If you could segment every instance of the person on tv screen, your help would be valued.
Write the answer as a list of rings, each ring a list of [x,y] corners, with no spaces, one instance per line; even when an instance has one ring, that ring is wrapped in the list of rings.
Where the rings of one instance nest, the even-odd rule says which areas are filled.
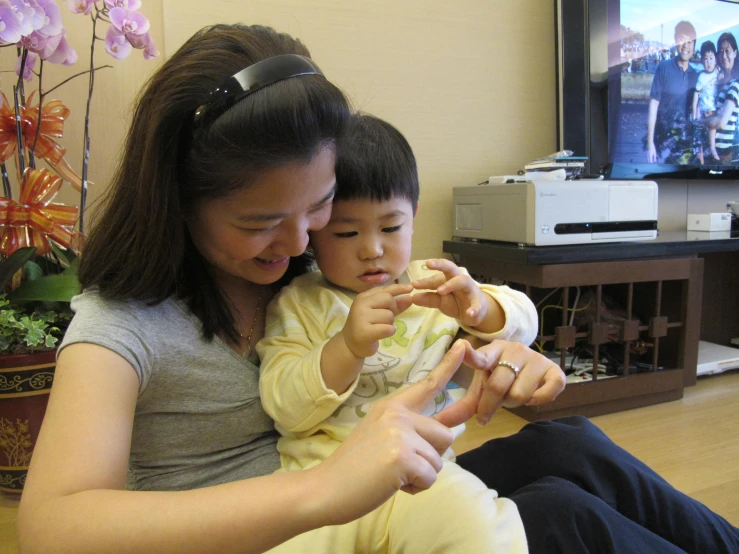
[[[735,142],[736,124],[739,111],[739,78],[735,64],[737,53],[737,44],[734,35],[729,32],[725,32],[718,38],[718,60],[722,70],[722,76],[719,80],[720,91],[717,100],[717,114],[707,121],[708,128],[716,129],[716,149],[719,156],[721,165],[733,165],[733,147]]]
[[[712,41],[705,41],[701,46],[701,60],[705,69],[698,76],[693,96],[692,117],[694,121],[716,116],[717,104],[718,79],[721,72],[717,64],[716,47]],[[696,125],[696,154],[701,164],[705,164],[707,158],[709,163],[716,163],[720,160],[716,148],[716,129],[702,125]]]
[[[692,157],[692,141],[689,131],[689,107],[692,100],[691,91],[695,88],[698,72],[689,65],[693,55],[696,33],[694,26],[689,21],[681,21],[676,25],[674,38],[678,56],[659,62],[651,85],[647,132],[647,162],[652,163],[658,162],[684,164]]]

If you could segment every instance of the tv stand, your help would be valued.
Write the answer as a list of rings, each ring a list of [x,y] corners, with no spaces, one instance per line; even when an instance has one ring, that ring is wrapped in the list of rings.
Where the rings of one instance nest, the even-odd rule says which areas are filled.
[[[683,389],[696,383],[698,344],[700,339],[704,260],[700,253],[739,251],[739,239],[687,240],[686,233],[664,233],[654,241],[628,242],[539,247],[498,242],[443,241],[443,249],[480,281],[504,280],[508,285],[524,291],[536,302],[554,289],[561,288],[562,299],[556,322],[549,318],[537,341],[559,352],[560,365],[564,367],[566,357],[577,345],[585,344],[593,353],[594,370],[604,350],[617,348],[624,354],[621,375],[601,380],[595,370],[591,381],[570,384],[554,402],[543,406],[517,408],[512,411],[529,420],[550,419],[567,415],[592,416],[679,399],[683,396]],[[585,327],[570,326],[568,320],[574,300],[570,287],[591,287],[597,297],[594,306],[601,306],[605,295],[617,296],[625,314],[616,324],[607,322],[602,309],[595,310],[593,320]],[[632,368],[636,343],[646,350],[640,355],[640,370],[636,373]]]

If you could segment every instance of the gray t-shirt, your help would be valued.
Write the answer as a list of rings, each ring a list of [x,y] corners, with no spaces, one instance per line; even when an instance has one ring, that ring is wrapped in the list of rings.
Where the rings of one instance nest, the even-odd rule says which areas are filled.
[[[276,447],[277,436],[271,419],[263,410],[259,395],[259,368],[237,354],[217,337],[210,343],[202,339],[200,321],[190,313],[184,303],[171,298],[155,306],[134,301],[124,302],[103,300],[96,291],[89,291],[73,298],[72,305],[75,315],[59,349],[82,342],[100,345],[119,354],[132,365],[139,378],[139,394],[134,419],[127,488],[135,490],[183,490],[203,487],[268,474],[279,468],[280,462]]]

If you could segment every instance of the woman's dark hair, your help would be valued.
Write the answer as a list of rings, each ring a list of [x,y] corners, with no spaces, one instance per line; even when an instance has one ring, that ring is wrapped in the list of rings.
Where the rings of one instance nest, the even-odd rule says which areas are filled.
[[[721,49],[721,44],[724,42],[728,42],[735,53],[736,53],[738,49],[736,40],[734,36],[731,32],[723,32],[719,37],[716,43],[719,50]],[[732,67],[732,76],[737,76],[739,73],[739,63],[735,60],[734,64]],[[718,58],[720,64],[720,55]]]
[[[738,51],[736,40],[734,36],[731,32],[723,32],[719,37],[716,43],[720,49],[721,42],[729,42],[729,43],[734,51]]]
[[[323,147],[334,147],[350,114],[346,98],[339,89],[320,76],[310,75],[282,80],[248,95],[193,137],[193,114],[208,99],[209,93],[235,73],[259,61],[281,54],[310,55],[303,43],[268,27],[236,25],[208,26],[194,35],[154,73],[138,98],[122,156],[82,256],[79,274],[83,288],[97,286],[102,296],[121,300],[138,299],[154,305],[173,295],[183,299],[203,324],[203,335],[209,340],[219,332],[235,342],[239,340],[229,302],[214,282],[209,265],[194,246],[185,223],[204,201],[221,197],[248,185],[264,171],[288,162],[303,161],[307,164]],[[301,259],[295,258],[288,272],[291,277],[302,270]]]
[[[384,201],[397,197],[408,199],[415,208],[419,198],[419,186],[416,162],[412,149],[406,139],[395,127],[383,120],[367,114],[353,114],[338,147],[336,169],[337,188],[334,201],[361,199]]]

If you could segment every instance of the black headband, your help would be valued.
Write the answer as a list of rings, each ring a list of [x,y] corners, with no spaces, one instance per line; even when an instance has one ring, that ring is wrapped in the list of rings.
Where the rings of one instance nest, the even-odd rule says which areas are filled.
[[[218,118],[236,103],[248,95],[260,89],[279,81],[303,75],[323,75],[319,67],[310,59],[296,54],[286,54],[268,58],[249,66],[235,74],[220,86],[210,93],[208,100],[195,111],[193,123],[196,130],[203,128]]]

